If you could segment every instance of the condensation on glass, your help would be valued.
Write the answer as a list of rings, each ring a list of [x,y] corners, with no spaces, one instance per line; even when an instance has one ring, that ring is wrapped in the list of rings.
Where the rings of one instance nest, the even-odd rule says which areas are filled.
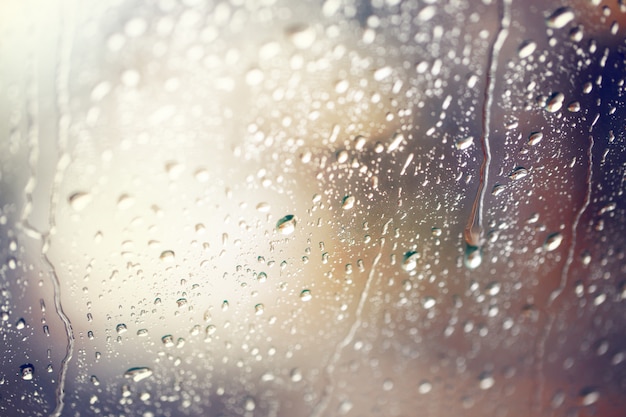
[[[621,1],[428,0],[222,1],[183,0],[125,1],[28,0],[0,5],[0,414],[4,416],[414,416],[418,409],[423,416],[622,416],[626,405],[626,162],[625,149],[626,7]]]

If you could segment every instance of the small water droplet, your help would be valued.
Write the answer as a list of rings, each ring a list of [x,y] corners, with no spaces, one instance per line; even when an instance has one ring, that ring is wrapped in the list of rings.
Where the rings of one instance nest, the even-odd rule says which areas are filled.
[[[519,180],[524,178],[528,175],[528,171],[526,168],[522,167],[517,167],[509,174],[509,178],[513,180]]]
[[[537,45],[534,41],[526,41],[522,42],[518,49],[518,54],[519,58],[524,59],[530,56],[536,49]]]
[[[546,20],[547,26],[551,28],[558,29],[565,27],[569,23],[576,17],[572,9],[568,7],[561,7],[554,11]]]
[[[76,192],[71,195],[68,200],[70,205],[74,211],[81,211],[87,207],[92,200],[92,195],[87,192],[79,191],[81,192]]]
[[[470,136],[471,137],[466,137],[458,140],[455,144],[456,149],[460,150],[464,150],[467,149],[473,145],[474,138]]]
[[[480,247],[473,246],[467,245],[465,250],[464,261],[465,266],[469,269],[476,269],[482,262],[482,253]]]
[[[545,109],[549,112],[553,113],[558,111],[562,108],[565,97],[562,93],[558,92],[554,92],[548,99],[545,106]]]
[[[539,143],[543,138],[543,133],[541,132],[532,132],[529,136],[528,140],[528,144],[532,146],[533,146]]]
[[[432,384],[428,381],[425,380],[421,382],[420,383],[418,387],[418,392],[421,394],[425,394],[429,393],[432,389]]]
[[[303,376],[301,370],[298,368],[293,368],[290,373],[290,375],[292,382],[298,382],[302,380],[303,378]]]
[[[598,390],[594,388],[591,387],[587,387],[580,391],[581,404],[584,406],[588,406],[591,405],[595,403],[599,400],[600,394]]]
[[[402,265],[402,269],[408,272],[412,272],[416,269],[418,260],[420,257],[419,253],[415,251],[407,251],[404,255]]]
[[[289,214],[280,219],[276,224],[276,228],[280,233],[284,235],[288,235],[292,234],[295,230],[296,224],[296,219],[294,215]]]
[[[304,50],[309,48],[315,43],[316,37],[316,31],[314,27],[304,24],[300,24],[289,27],[286,31],[286,35],[289,41],[298,49]]]
[[[162,342],[165,346],[166,347],[173,347],[174,345],[174,340],[172,335],[168,334],[169,335],[166,335],[161,338]]]
[[[127,324],[121,323],[116,326],[116,331],[118,334],[122,334],[126,332],[127,330],[127,326],[125,325]]]
[[[22,379],[28,381],[33,380],[35,371],[35,369],[33,365],[29,363],[20,366],[20,374]]]
[[[436,302],[436,301],[433,297],[427,296],[422,299],[422,304],[425,309],[430,309],[435,306]]]
[[[22,318],[21,318],[17,321],[16,326],[16,328],[19,330],[21,330],[25,328],[26,327],[26,323],[24,319]]]
[[[266,281],[267,279],[267,274],[264,272],[259,272],[257,276],[257,280],[262,283]]]
[[[136,367],[128,369],[124,374],[124,377],[131,379],[135,382],[138,382],[151,376],[153,372],[150,368],[146,367]]]
[[[300,295],[300,299],[303,301],[309,301],[312,299],[312,295],[310,291],[311,290],[305,289],[301,291]]]
[[[342,209],[347,210],[349,210],[353,208],[356,202],[356,198],[351,195],[347,195],[343,198],[342,203]]]
[[[482,390],[486,390],[492,388],[495,384],[495,380],[491,374],[485,373],[480,376],[479,381],[479,386]]]
[[[124,210],[128,209],[134,205],[134,198],[126,194],[122,194],[118,199],[117,203],[117,207],[122,210]]]
[[[146,329],[139,329],[137,332],[137,336],[141,337],[145,337],[148,336],[148,330]]]
[[[164,262],[169,263],[173,262],[175,259],[175,255],[174,251],[170,250],[165,250],[167,251],[163,251],[160,255],[160,260]]]
[[[388,66],[386,66],[378,69],[374,72],[374,79],[377,81],[381,81],[391,75],[393,71],[392,67]]]
[[[560,245],[562,241],[563,237],[561,233],[558,232],[550,234],[547,238],[543,246],[546,251],[553,251],[557,249]]]

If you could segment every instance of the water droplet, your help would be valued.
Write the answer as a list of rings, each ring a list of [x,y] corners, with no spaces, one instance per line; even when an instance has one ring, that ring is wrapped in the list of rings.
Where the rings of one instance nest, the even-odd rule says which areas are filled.
[[[482,390],[486,390],[491,388],[495,385],[495,380],[492,375],[488,373],[485,373],[480,376],[479,381],[479,386]]]
[[[166,347],[173,347],[174,345],[174,341],[173,336],[168,334],[169,335],[166,335],[161,338],[162,342],[165,346]]]
[[[148,330],[146,329],[139,329],[137,332],[137,336],[141,337],[145,337],[148,336]]]
[[[419,253],[415,251],[407,251],[404,255],[402,265],[402,269],[403,269],[408,272],[414,271],[415,270],[417,266],[417,262],[420,257]]]
[[[549,112],[553,113],[558,111],[562,108],[565,97],[562,93],[558,92],[554,92],[548,99],[545,106],[545,109]]]
[[[256,304],[254,308],[255,309],[255,313],[258,317],[258,315],[262,315],[264,312],[264,305],[260,303],[258,304]]]
[[[263,213],[269,212],[271,207],[270,206],[269,204],[265,202],[262,202],[258,204],[257,203],[256,210]]]
[[[246,83],[250,86],[255,86],[260,84],[264,79],[264,75],[263,71],[257,68],[252,68],[247,72],[245,77]]]
[[[290,373],[290,375],[292,382],[298,382],[302,380],[303,378],[303,376],[301,370],[298,368],[293,368]]]
[[[76,192],[71,195],[68,200],[70,205],[74,211],[81,211],[86,208],[88,204],[92,201],[92,196],[89,192]]]
[[[187,300],[186,298],[180,298],[176,300],[177,306],[180,308],[186,305],[188,301]]]
[[[356,198],[354,196],[348,195],[344,197],[342,201],[342,209],[347,210],[349,210],[353,208],[356,202]]]
[[[99,386],[100,384],[100,382],[96,375],[91,375],[90,379],[91,383],[95,386]]]
[[[126,332],[127,330],[127,326],[123,323],[121,323],[116,326],[116,331],[118,334],[122,334]]]
[[[594,388],[588,387],[587,387],[580,391],[581,404],[584,406],[588,406],[591,405],[595,403],[599,400],[600,394],[598,390]]]
[[[122,194],[118,199],[117,203],[117,207],[122,210],[124,210],[128,209],[134,205],[134,198],[126,194]]]
[[[253,411],[256,407],[256,405],[254,399],[250,397],[247,397],[245,400],[244,407],[246,411]]]
[[[153,372],[150,368],[146,367],[136,367],[128,369],[124,374],[124,377],[131,379],[135,382],[138,382],[151,376]]]
[[[543,133],[541,132],[533,132],[529,135],[528,144],[532,146],[533,146],[539,143],[543,138]]]
[[[16,326],[16,328],[19,330],[21,330],[25,328],[26,327],[26,323],[24,319],[22,318],[21,318],[17,321]]]
[[[377,81],[381,81],[391,75],[393,71],[392,67],[388,66],[386,66],[376,70],[374,73],[374,79]]]
[[[473,142],[474,138],[470,136],[471,137],[466,137],[458,140],[455,144],[456,149],[460,150],[464,150],[467,149],[473,145]]]
[[[159,258],[160,258],[161,261],[168,263],[174,262],[175,258],[175,254],[174,251],[170,250],[166,250],[161,253]]]
[[[558,29],[562,28],[572,21],[576,17],[572,9],[568,7],[561,7],[554,11],[546,20],[547,26],[551,28]]]
[[[422,299],[422,304],[425,309],[430,309],[435,306],[436,302],[436,301],[433,297],[427,296]]]
[[[581,106],[579,102],[578,101],[574,101],[574,102],[569,103],[567,107],[568,111],[572,112],[573,113],[579,112],[581,110]]]
[[[487,285],[486,290],[489,295],[493,296],[497,295],[500,291],[501,287],[501,284],[498,282],[492,282]]]
[[[557,232],[549,235],[546,240],[543,246],[546,251],[553,251],[557,249],[560,245],[562,241],[563,237],[561,233]]]
[[[33,365],[29,363],[20,366],[20,374],[22,379],[28,381],[32,380],[34,377],[35,369]]]
[[[289,27],[286,31],[287,37],[292,44],[298,49],[304,50],[309,48],[315,43],[316,37],[316,31],[314,27],[304,24],[300,24]]]
[[[284,235],[288,235],[292,234],[295,230],[296,224],[296,219],[294,215],[289,214],[280,219],[276,224],[276,228],[280,233]]]
[[[267,279],[267,274],[264,272],[259,272],[257,276],[257,280],[261,283],[265,282]]]
[[[303,301],[309,301],[312,299],[312,295],[310,291],[311,290],[305,289],[301,291],[300,295],[300,299]]]
[[[203,183],[208,182],[210,178],[210,176],[209,172],[205,169],[199,169],[195,171],[194,176],[194,177],[198,182]]]
[[[526,41],[522,42],[518,49],[518,54],[519,58],[524,59],[530,56],[536,49],[537,45],[534,41]]]
[[[432,384],[428,381],[425,380],[425,381],[420,382],[419,386],[418,387],[418,392],[421,394],[425,394],[429,393],[432,389]]]
[[[482,253],[480,248],[475,246],[467,245],[464,257],[464,262],[465,266],[469,269],[474,269],[478,267],[482,262]]]
[[[528,170],[523,167],[517,167],[509,174],[509,178],[513,180],[519,180],[526,177],[528,174]]]

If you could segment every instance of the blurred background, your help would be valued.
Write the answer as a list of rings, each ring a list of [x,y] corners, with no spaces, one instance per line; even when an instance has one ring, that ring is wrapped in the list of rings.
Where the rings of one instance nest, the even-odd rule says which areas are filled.
[[[626,270],[625,42],[626,7],[618,0],[545,1],[257,0],[51,1],[31,0],[0,5],[0,340],[0,414],[4,416],[416,416],[623,416],[626,408]]]

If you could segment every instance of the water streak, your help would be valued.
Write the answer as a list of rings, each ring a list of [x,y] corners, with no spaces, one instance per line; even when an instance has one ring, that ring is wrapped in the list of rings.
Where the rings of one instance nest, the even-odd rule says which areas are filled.
[[[589,135],[589,146],[587,151],[588,161],[586,177],[586,191],[583,203],[577,213],[572,226],[572,233],[571,240],[568,251],[568,255],[562,270],[559,285],[550,295],[546,308],[548,311],[555,301],[560,297],[567,285],[569,272],[574,259],[577,239],[577,231],[580,220],[590,204],[592,191],[593,157],[593,153],[594,141],[593,136]],[[557,314],[550,314],[545,330],[539,341],[536,354],[537,358],[539,380],[537,386],[537,391],[535,397],[535,411],[540,413],[542,395],[545,384],[545,376],[544,369],[546,343],[556,319]]]
[[[491,46],[488,61],[488,70],[486,74],[486,84],[484,92],[484,96],[482,114],[482,129],[481,142],[483,153],[483,158],[480,169],[478,190],[474,201],[469,219],[464,232],[464,237],[467,245],[473,247],[480,247],[483,243],[483,208],[491,161],[490,135],[491,115],[491,110],[493,106],[495,85],[500,53],[508,35],[511,22],[511,12],[512,0],[502,0],[500,10],[500,19],[498,32]]]
[[[330,359],[325,368],[327,383],[321,398],[311,413],[311,417],[319,417],[323,415],[331,400],[335,387],[335,383],[332,375],[334,371],[336,364],[340,360],[343,349],[352,343],[356,333],[362,324],[362,315],[366,301],[368,299],[371,286],[376,274],[376,267],[382,256],[382,250],[386,239],[381,237],[379,250],[373,261],[368,277],[361,293],[360,298],[355,313],[355,319],[347,334],[335,348],[333,354]]]

